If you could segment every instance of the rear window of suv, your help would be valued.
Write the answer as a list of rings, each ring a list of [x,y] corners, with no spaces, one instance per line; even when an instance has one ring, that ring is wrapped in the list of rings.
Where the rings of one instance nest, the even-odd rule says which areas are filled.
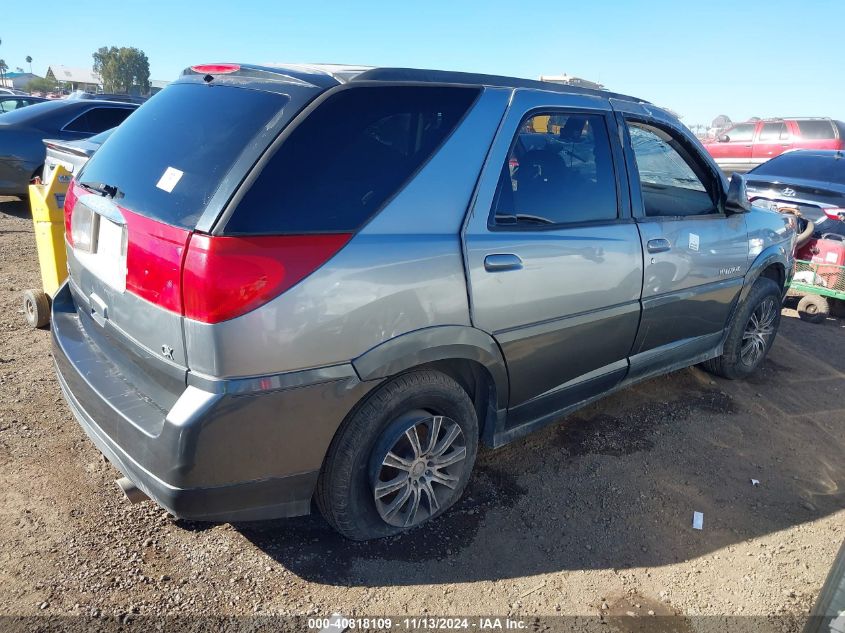
[[[831,122],[826,120],[798,120],[796,122],[799,128],[800,134],[803,140],[827,140],[836,138],[834,128]]]
[[[793,179],[803,179],[813,181],[824,181],[845,184],[845,158],[836,158],[834,154],[822,155],[798,151],[783,154],[760,165],[750,172],[749,176],[760,175],[778,179],[788,182]]]
[[[439,148],[474,102],[481,90],[472,88],[428,86],[388,86],[384,87],[355,87],[342,90],[329,97],[304,119],[279,146],[225,224],[225,234],[275,234],[355,231],[383,206]]]
[[[120,205],[146,216],[181,228],[194,228],[205,207],[226,174],[249,143],[290,100],[286,95],[236,87],[177,83],[166,88],[146,103],[118,127],[80,172],[79,182],[113,186],[120,190]]]

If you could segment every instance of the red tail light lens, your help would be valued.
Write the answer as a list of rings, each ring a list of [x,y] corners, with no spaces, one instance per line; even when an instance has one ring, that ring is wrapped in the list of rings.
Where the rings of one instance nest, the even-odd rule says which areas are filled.
[[[203,64],[191,66],[191,70],[197,73],[204,74],[227,74],[239,71],[240,70],[240,66],[236,64]]]
[[[351,239],[351,234],[298,235],[242,237],[214,236],[199,234],[150,219],[120,207],[126,223],[126,290],[160,307],[206,323],[215,323],[241,316],[281,294],[317,269],[341,249]],[[72,212],[79,194],[79,187],[72,181],[65,198],[65,227],[69,241]]]
[[[827,208],[823,210],[827,217],[833,220],[843,220],[845,217],[845,208]]]
[[[65,230],[65,235],[68,242],[73,247],[71,225],[71,221],[73,210],[76,204],[79,194],[79,187],[76,183],[75,179],[72,179],[66,192],[63,206]]]
[[[189,242],[182,278],[185,317],[208,323],[216,323],[242,315],[256,308],[282,293],[309,275],[341,249],[350,240],[351,234],[230,237],[193,234]]]
[[[190,234],[187,230],[161,223],[121,208],[122,213],[126,222],[128,235],[126,257],[127,270],[126,283],[127,290],[159,306],[171,311],[182,313],[181,282],[181,270],[183,258]]]

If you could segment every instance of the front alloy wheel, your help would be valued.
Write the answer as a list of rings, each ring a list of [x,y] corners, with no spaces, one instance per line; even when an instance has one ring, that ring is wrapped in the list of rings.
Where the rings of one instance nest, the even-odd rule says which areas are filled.
[[[728,327],[721,354],[702,363],[705,370],[728,379],[734,379],[748,376],[760,366],[771,348],[780,323],[783,288],[771,278],[761,277],[755,281],[744,301],[737,307],[735,315]]]
[[[775,323],[778,312],[778,308],[773,297],[768,296],[751,312],[742,337],[742,344],[740,355],[743,364],[749,367],[756,367],[768,350],[770,343],[776,331]]]
[[[467,448],[462,428],[453,420],[441,415],[433,415],[424,411],[414,411],[402,417],[389,427],[374,454],[373,498],[380,517],[388,524],[403,528],[416,526],[437,513],[441,507],[448,507],[456,498],[458,484],[466,466]]]

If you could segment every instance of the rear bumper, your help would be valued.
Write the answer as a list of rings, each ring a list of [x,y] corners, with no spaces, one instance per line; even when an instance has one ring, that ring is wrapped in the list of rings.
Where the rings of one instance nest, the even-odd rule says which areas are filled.
[[[148,496],[177,517],[194,520],[223,521],[256,520],[307,514],[322,460],[337,427],[351,408],[373,385],[360,382],[350,366],[336,366],[330,371],[314,370],[241,381],[188,380],[203,386],[184,386],[172,406],[162,406],[139,389],[132,376],[140,369],[126,358],[84,313],[77,310],[67,282],[53,300],[52,338],[55,363],[62,391],[74,416],[100,451]],[[273,385],[271,390],[261,390],[255,385]]]

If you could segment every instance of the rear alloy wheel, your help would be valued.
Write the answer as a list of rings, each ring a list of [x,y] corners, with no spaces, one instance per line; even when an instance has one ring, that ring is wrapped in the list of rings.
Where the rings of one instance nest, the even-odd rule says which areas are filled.
[[[469,479],[478,449],[479,434],[477,412],[466,391],[452,378],[438,371],[420,370],[400,375],[377,388],[341,426],[331,444],[319,477],[315,498],[323,516],[339,532],[352,540],[365,540],[393,535],[417,526],[442,514],[459,499]]]
[[[453,419],[419,410],[404,416],[391,425],[380,447],[374,451],[372,487],[376,509],[385,523],[402,528],[414,527],[433,516],[443,507],[449,507],[456,499],[456,489],[461,477],[467,455],[466,441],[460,426]]]

